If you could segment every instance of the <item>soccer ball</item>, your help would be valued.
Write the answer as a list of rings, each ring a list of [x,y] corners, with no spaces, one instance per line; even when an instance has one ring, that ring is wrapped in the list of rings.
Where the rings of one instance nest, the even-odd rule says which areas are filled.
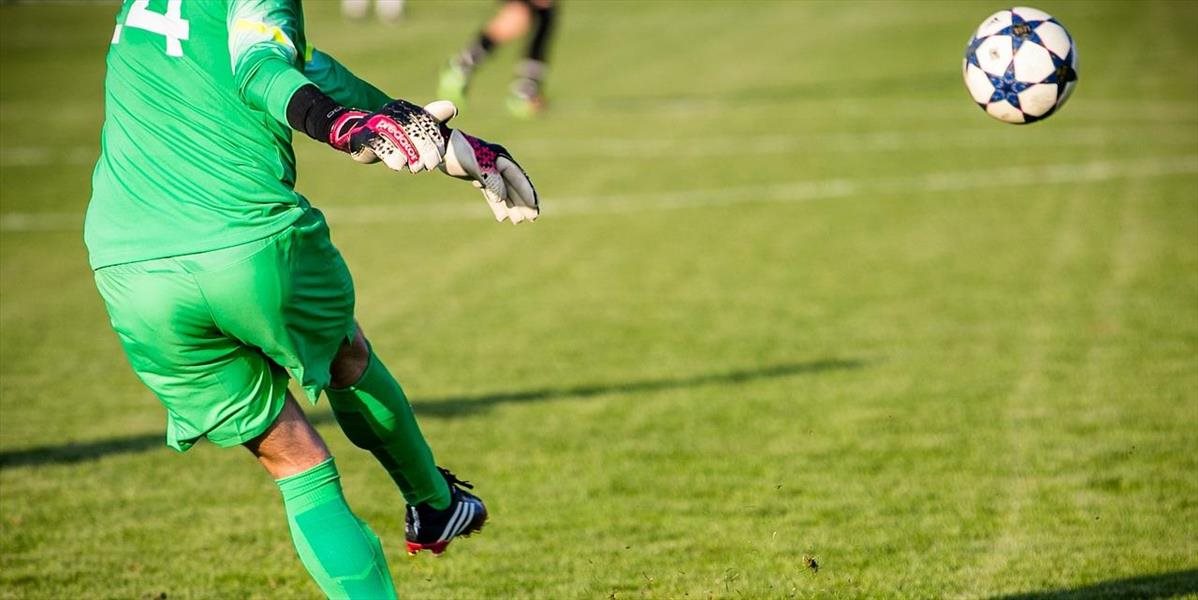
[[[1078,75],[1078,57],[1072,38],[1062,24],[1047,13],[1033,8],[1016,7],[994,13],[979,26],[966,48],[963,64],[963,77],[970,96],[988,115],[1005,122],[1015,124],[1031,123],[1048,117],[1064,104],[1076,86]]]

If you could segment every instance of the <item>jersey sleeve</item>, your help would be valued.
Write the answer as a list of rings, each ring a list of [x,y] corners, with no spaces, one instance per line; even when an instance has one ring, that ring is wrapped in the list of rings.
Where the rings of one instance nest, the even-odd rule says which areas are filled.
[[[304,62],[304,73],[321,91],[343,106],[374,112],[380,109],[392,99],[383,92],[369,83],[359,78],[329,55],[309,45]]]
[[[302,16],[297,0],[230,0],[227,18],[229,52],[235,81],[240,95],[248,105],[266,112],[282,123],[287,123],[286,109],[291,97],[298,88],[313,82],[302,71],[302,58],[305,46]]]

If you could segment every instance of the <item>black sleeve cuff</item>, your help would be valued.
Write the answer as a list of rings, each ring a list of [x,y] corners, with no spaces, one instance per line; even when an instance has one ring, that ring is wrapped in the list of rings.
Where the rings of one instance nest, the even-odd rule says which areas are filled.
[[[291,127],[306,134],[310,137],[323,143],[329,143],[331,129],[334,123],[347,109],[334,101],[312,84],[308,84],[298,88],[289,101],[286,112],[288,122]]]

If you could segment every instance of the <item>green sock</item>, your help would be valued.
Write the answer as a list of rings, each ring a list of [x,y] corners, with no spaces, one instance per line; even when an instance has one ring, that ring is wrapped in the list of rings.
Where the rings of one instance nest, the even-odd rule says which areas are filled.
[[[323,592],[331,599],[396,599],[396,594],[380,541],[364,522],[353,514],[345,501],[334,460],[330,458],[308,470],[276,481],[282,493],[293,542],[301,561]]]
[[[357,383],[349,388],[340,390],[328,389],[327,393],[336,419],[347,437],[357,446],[372,452],[398,486],[407,503],[414,505],[426,503],[437,509],[448,508],[450,501],[450,493],[447,484],[437,469],[432,453],[420,430],[408,401],[400,385],[372,352],[368,366]]]

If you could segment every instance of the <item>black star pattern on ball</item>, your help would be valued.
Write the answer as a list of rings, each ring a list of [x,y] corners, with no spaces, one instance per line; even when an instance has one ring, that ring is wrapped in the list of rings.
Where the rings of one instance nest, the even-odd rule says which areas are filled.
[[[1077,80],[1077,75],[1076,70],[1072,67],[1074,51],[1071,49],[1068,55],[1063,58],[1058,58],[1054,53],[1048,52],[1053,62],[1054,70],[1044,79],[1042,83],[1051,83],[1058,84],[1062,90],[1066,84]]]

